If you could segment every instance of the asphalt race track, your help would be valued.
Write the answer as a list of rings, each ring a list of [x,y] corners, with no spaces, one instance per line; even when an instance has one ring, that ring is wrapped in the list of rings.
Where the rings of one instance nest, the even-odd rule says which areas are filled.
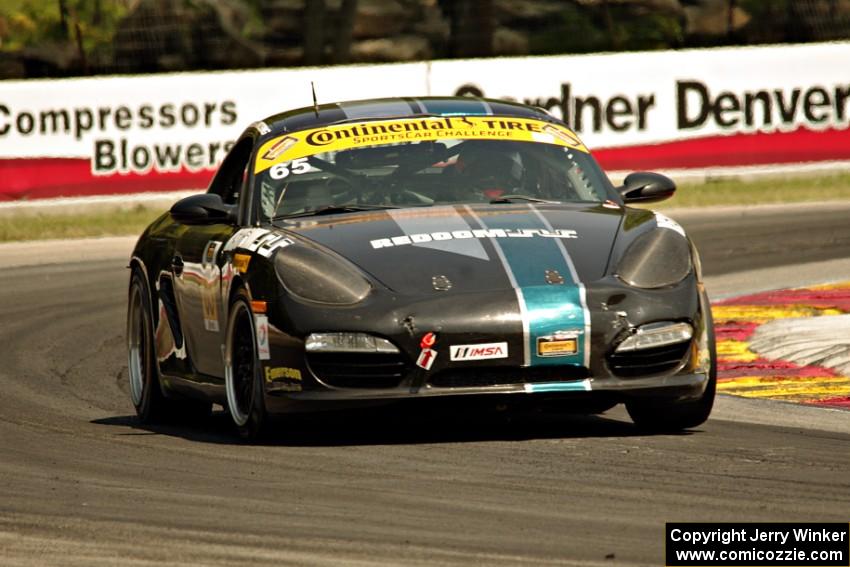
[[[124,254],[77,260],[59,243],[46,252],[41,265],[13,265],[0,256],[0,518],[0,565],[355,565],[476,564],[663,565],[664,521],[850,521],[850,413],[772,402],[720,397],[714,417],[700,429],[677,435],[640,435],[619,407],[598,418],[526,414],[510,421],[499,415],[439,411],[365,412],[336,419],[281,423],[280,435],[264,446],[245,446],[236,440],[221,410],[206,423],[150,428],[137,426],[127,391],[124,325],[128,273]],[[850,263],[843,260],[850,243],[849,205],[673,214],[689,230],[701,248],[710,292],[717,295],[850,277]]]

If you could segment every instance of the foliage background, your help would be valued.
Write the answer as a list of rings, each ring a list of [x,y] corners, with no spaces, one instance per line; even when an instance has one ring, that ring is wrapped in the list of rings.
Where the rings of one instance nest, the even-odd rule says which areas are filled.
[[[19,78],[212,69],[279,67],[357,62],[411,61],[438,58],[575,53],[850,39],[850,0],[1,0],[0,5],[0,78]]]

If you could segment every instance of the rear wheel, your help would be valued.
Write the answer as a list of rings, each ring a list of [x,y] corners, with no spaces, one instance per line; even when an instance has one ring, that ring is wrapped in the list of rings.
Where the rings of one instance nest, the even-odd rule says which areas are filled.
[[[229,412],[240,436],[247,440],[254,440],[262,436],[266,429],[268,418],[265,405],[264,388],[257,352],[256,328],[248,297],[244,291],[240,291],[231,306],[226,335],[225,356],[225,376],[227,400]]]
[[[710,358],[709,380],[705,390],[699,399],[682,402],[635,401],[626,403],[627,411],[637,426],[651,431],[675,431],[695,427],[705,422],[708,418],[712,410],[716,392],[717,376],[717,360],[713,322],[707,297],[704,302],[705,308],[704,313]]]
[[[169,413],[169,405],[162,393],[157,372],[154,351],[153,326],[151,316],[150,297],[145,279],[137,269],[133,271],[129,293],[127,322],[128,370],[131,398],[140,422],[145,423],[154,423],[163,420]]]
[[[131,398],[140,422],[144,424],[150,424],[178,420],[194,421],[209,416],[212,406],[210,402],[194,400],[172,400],[165,397],[162,391],[157,368],[150,296],[146,281],[140,271],[134,270],[129,291],[127,320],[128,372]]]

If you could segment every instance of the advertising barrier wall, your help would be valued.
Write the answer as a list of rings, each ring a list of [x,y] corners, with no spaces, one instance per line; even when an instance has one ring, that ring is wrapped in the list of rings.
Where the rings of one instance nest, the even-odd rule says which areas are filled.
[[[250,123],[281,111],[311,104],[310,81],[315,83],[320,103],[386,96],[468,95],[517,100],[543,107],[572,126],[606,169],[620,171],[719,168],[841,162],[850,163],[850,42],[822,44],[635,53],[443,61],[404,64],[0,82],[0,201],[204,188],[234,139]]]

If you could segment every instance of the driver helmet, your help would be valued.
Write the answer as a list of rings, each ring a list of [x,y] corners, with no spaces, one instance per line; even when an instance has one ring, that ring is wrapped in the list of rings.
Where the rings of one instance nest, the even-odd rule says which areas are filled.
[[[508,144],[490,141],[469,141],[462,144],[455,165],[455,170],[463,180],[464,185],[490,199],[498,198],[503,195],[513,193],[521,184],[523,166],[518,152]]]

